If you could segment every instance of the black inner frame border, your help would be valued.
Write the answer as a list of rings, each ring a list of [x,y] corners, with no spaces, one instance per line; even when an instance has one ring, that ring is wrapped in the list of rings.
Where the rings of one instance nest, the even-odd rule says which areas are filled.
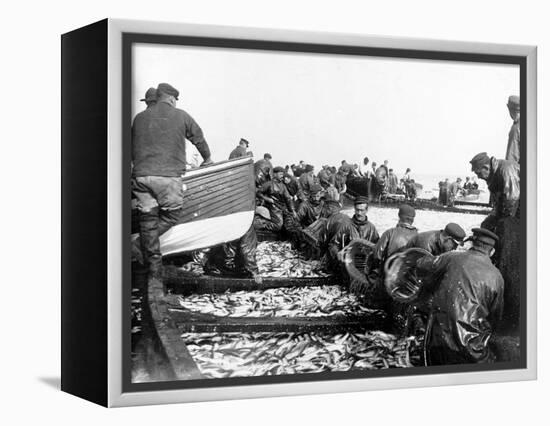
[[[521,355],[519,361],[490,364],[477,364],[455,365],[344,372],[334,372],[270,376],[136,383],[131,383],[131,274],[130,247],[131,221],[130,182],[132,103],[132,47],[136,43],[250,50],[378,57],[383,58],[416,59],[443,61],[520,65],[520,104],[521,111],[520,132],[522,139],[520,150],[520,190],[522,195],[521,212],[521,233],[526,236],[527,224],[526,176],[527,112],[527,57],[523,56],[389,48],[372,47],[357,45],[337,45],[261,40],[131,33],[122,33],[122,140],[123,144],[122,167],[122,239],[123,243],[122,264],[123,279],[122,286],[122,370],[122,392],[133,392],[211,388],[289,383],[298,383],[383,377],[394,377],[491,371],[495,371],[527,368],[527,288],[527,238],[522,238],[520,245],[521,289],[520,318],[520,335]]]

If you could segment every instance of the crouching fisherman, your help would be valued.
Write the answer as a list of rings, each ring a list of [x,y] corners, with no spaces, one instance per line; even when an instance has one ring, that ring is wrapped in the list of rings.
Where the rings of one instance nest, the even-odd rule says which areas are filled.
[[[281,167],[275,167],[273,170],[273,179],[263,183],[257,190],[256,194],[258,199],[269,211],[271,224],[268,230],[276,232],[280,231],[283,227],[285,214],[290,214],[296,217],[293,201],[283,181],[283,177],[286,171]],[[262,230],[267,229],[261,227],[256,230]]]
[[[325,238],[327,266],[335,272],[340,273],[344,273],[344,254],[342,250],[354,239],[362,239],[374,244],[379,240],[379,235],[374,225],[369,221],[367,216],[368,206],[368,199],[365,197],[356,197],[354,204],[354,216],[351,218],[345,214],[339,213],[334,214],[329,218],[327,222]]]
[[[206,255],[206,260],[204,270],[207,275],[236,277],[243,278],[253,278],[257,284],[261,284],[262,280],[259,274],[256,258],[257,242],[257,238],[254,226],[250,226],[247,232],[238,240],[211,248]]]
[[[414,208],[410,205],[404,204],[399,208],[398,215],[399,220],[396,226],[393,228],[386,230],[382,235],[375,246],[373,255],[375,262],[375,266],[382,268],[386,260],[393,254],[405,248],[411,239],[417,235],[417,229],[413,225],[414,220],[416,213]]]
[[[407,243],[406,248],[420,248],[425,250],[435,256],[451,251],[464,244],[464,239],[466,236],[465,231],[457,223],[448,223],[443,230],[437,230],[422,232],[417,234]]]
[[[441,365],[471,363],[486,363],[495,361],[494,344],[494,331],[501,318],[503,306],[504,281],[500,272],[492,263],[490,257],[499,238],[491,231],[481,228],[473,228],[473,245],[467,252],[452,251],[437,257],[426,256],[418,260],[416,266],[419,272],[434,277],[436,281],[430,284],[433,292],[431,312],[425,336],[426,361],[428,365]]]

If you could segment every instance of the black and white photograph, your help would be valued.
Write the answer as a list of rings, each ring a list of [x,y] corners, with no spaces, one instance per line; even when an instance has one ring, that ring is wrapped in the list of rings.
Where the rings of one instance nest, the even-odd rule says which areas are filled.
[[[523,314],[525,309],[520,177],[522,142],[520,65],[499,60],[422,58],[350,53],[135,42],[131,44],[131,72],[125,124],[131,148],[131,179],[131,273],[129,338],[131,384],[190,381],[203,383],[239,378],[306,380],[367,377],[515,368],[525,363]]]

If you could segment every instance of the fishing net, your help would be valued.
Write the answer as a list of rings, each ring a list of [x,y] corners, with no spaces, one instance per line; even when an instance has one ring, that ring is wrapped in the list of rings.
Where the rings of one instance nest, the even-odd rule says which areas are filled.
[[[431,254],[425,250],[418,248],[412,248],[394,254],[387,259],[384,266],[384,285],[388,293],[396,302],[409,303],[417,300],[423,289],[426,283],[426,278],[418,275],[416,269],[416,263],[418,259]]]
[[[345,267],[350,279],[350,291],[355,294],[367,295],[373,291],[375,282],[370,275],[372,267],[372,256],[375,245],[369,241],[362,239],[355,239],[345,247],[343,255]]]

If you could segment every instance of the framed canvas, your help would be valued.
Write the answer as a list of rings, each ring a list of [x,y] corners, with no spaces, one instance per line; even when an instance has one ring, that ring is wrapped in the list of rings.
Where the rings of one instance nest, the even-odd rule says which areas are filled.
[[[107,19],[62,35],[62,389],[105,406],[118,406],[536,379],[536,47],[118,20]]]

